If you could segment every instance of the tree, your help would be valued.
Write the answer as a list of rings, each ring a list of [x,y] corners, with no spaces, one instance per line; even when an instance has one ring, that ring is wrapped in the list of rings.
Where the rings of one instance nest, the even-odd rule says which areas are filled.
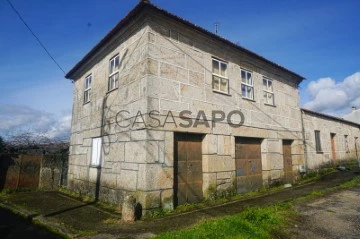
[[[6,153],[6,148],[7,150],[6,144],[2,137],[0,135],[0,154]]]
[[[8,136],[7,145],[7,150],[11,153],[64,153],[68,152],[69,146],[69,142],[64,141],[56,138],[50,138],[45,134],[28,132],[24,132],[19,134]]]

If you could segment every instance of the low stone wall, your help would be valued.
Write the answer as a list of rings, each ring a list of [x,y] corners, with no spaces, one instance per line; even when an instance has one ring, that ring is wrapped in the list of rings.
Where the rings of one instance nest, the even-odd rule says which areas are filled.
[[[67,164],[68,156],[66,155],[21,154],[5,154],[0,156],[0,191],[4,189],[32,189],[55,190],[61,185],[66,184]]]
[[[60,185],[65,185],[66,183],[67,171],[67,165],[68,155],[56,154],[54,155],[43,155],[43,157],[41,163],[40,176],[39,185],[39,189],[46,190],[57,190]]]

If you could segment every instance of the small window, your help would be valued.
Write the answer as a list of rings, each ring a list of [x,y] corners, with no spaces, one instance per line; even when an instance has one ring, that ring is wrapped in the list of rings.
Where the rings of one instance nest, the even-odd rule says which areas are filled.
[[[84,103],[86,103],[90,102],[91,85],[92,81],[92,75],[90,75],[85,78],[85,83],[84,98]]]
[[[174,30],[170,30],[170,39],[173,40],[178,43],[179,41],[179,36],[180,36],[179,32],[178,32]]]
[[[101,152],[102,139],[100,137],[98,138],[93,138],[92,141],[92,153],[91,162],[91,166],[100,166]]]
[[[228,94],[229,92],[229,80],[227,76],[227,70],[228,64],[225,62],[215,59],[213,59],[212,62],[212,71],[213,75],[212,84],[213,90],[221,92]]]
[[[358,159],[358,154],[359,146],[358,141],[358,137],[355,137],[355,150],[356,156]]]
[[[110,91],[114,89],[118,88],[119,70],[120,61],[119,59],[119,55],[117,55],[110,60],[109,65],[109,83],[108,90]]]
[[[316,129],[315,133],[315,137],[316,151],[318,153],[322,153],[321,143],[320,136],[320,131],[317,131]]]
[[[350,151],[348,141],[348,135],[344,135],[345,145],[345,149],[346,153],[350,153]]]
[[[264,92],[264,100],[265,104],[274,105],[275,105],[274,99],[273,86],[272,80],[265,77],[263,78]]]
[[[252,72],[245,70],[241,69],[241,88],[242,96],[245,98],[249,99],[254,100],[254,90],[253,83]]]

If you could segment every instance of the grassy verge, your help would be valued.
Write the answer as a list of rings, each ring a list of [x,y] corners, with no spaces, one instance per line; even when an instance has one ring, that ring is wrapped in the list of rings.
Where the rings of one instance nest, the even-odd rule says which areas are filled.
[[[263,207],[254,207],[248,208],[237,214],[203,222],[189,228],[171,232],[164,233],[154,237],[158,239],[183,238],[233,238],[239,239],[246,238],[281,238],[290,236],[286,234],[286,229],[294,219],[296,219],[297,214],[292,208],[294,204],[299,203],[317,198],[322,197],[338,190],[360,185],[360,176],[354,178],[350,181],[342,184],[336,187],[319,191],[314,191],[305,197],[301,197],[289,202]]]
[[[165,233],[155,237],[159,239],[178,238],[195,238],[199,239],[204,238],[257,238],[272,238],[275,234],[279,237],[279,232],[287,226],[287,218],[294,216],[294,213],[288,209],[289,205],[279,205],[264,207],[263,208],[255,207],[249,208],[238,214],[204,222],[194,226],[194,227],[188,229],[172,232]]]
[[[182,213],[186,212],[200,209],[205,208],[210,206],[214,206],[230,202],[248,199],[251,198],[267,194],[271,194],[284,189],[283,185],[278,186],[264,187],[261,189],[241,194],[235,194],[231,196],[225,197],[216,197],[212,199],[207,199],[202,202],[194,204],[187,204],[179,206],[173,210],[156,210],[150,213],[147,219],[152,219],[164,216],[166,215]],[[305,177],[298,181],[294,186],[297,186],[305,184],[321,179],[324,176],[336,172],[337,170],[333,168],[326,168],[324,169],[318,171],[320,172],[314,172],[310,173]]]

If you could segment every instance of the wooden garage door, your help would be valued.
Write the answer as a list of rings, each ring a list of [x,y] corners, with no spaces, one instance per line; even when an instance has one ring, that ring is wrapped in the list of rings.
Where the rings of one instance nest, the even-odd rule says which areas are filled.
[[[237,182],[237,192],[242,193],[250,191],[261,188],[263,184],[262,173],[261,150],[261,139],[255,138],[236,138],[235,155]]]
[[[291,140],[283,140],[283,152],[284,170],[284,181],[287,183],[292,183],[294,175],[293,176],[293,171],[292,167],[293,167],[292,161],[292,157],[291,146],[293,141]]]
[[[174,168],[175,181],[174,186],[174,202],[175,206],[188,203],[196,203],[201,201],[203,197],[202,186],[202,140],[203,136],[196,134],[190,134],[176,133],[174,140],[174,161],[175,159]]]

